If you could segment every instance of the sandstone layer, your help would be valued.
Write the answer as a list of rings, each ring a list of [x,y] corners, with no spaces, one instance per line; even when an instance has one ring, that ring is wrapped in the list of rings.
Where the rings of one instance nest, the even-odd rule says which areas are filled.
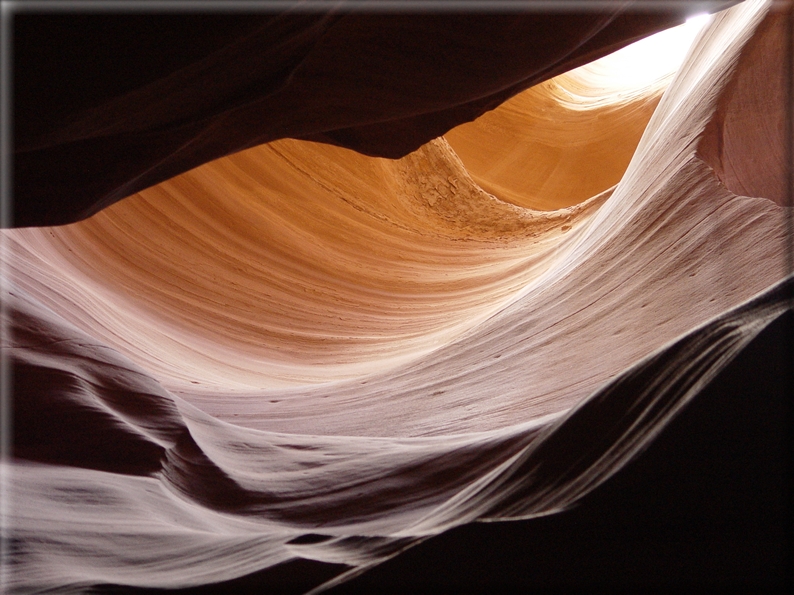
[[[3,577],[9,591],[88,590],[96,587],[173,589],[212,584],[262,572],[258,588],[276,588],[275,569],[313,568],[293,592],[337,589],[406,549],[474,521],[534,519],[569,509],[636,460],[751,347],[791,316],[790,114],[786,82],[792,7],[750,0],[714,14],[675,75],[609,99],[586,70],[562,73],[678,19],[680,15],[535,15],[479,21],[458,15],[445,30],[438,14],[417,20],[331,13],[223,25],[194,52],[169,57],[180,76],[109,80],[89,97],[66,97],[61,118],[35,120],[36,107],[21,108],[14,222],[22,228],[3,230],[3,358],[13,375],[13,450],[3,463],[3,531],[15,544]],[[378,51],[356,55],[360,63],[342,73],[332,67],[350,40]],[[223,66],[233,72],[205,95],[186,92]],[[241,57],[255,50],[283,58],[251,71]],[[428,47],[452,47],[460,50],[445,61],[419,60]],[[396,94],[394,73],[378,73],[389,60],[410,75]],[[513,72],[492,69],[510,53]],[[566,35],[549,38],[554,23],[565,24]]]

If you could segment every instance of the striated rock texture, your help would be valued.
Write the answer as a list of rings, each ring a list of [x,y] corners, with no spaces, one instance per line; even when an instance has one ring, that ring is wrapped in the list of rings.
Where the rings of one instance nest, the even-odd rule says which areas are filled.
[[[14,229],[3,230],[3,365],[12,391],[11,448],[2,462],[3,587],[10,592],[142,592],[183,589],[199,592],[399,592],[588,587],[668,587],[783,586],[786,580],[784,519],[784,396],[790,388],[791,258],[789,95],[792,6],[749,0],[713,14],[677,73],[620,93],[608,90],[586,62],[682,19],[675,11],[500,15],[425,14],[420,17],[336,11],[256,16],[15,16]],[[506,579],[472,571],[516,550],[481,545],[510,531],[519,526],[529,557]],[[645,557],[631,539],[702,556],[695,572],[673,555]],[[676,533],[648,524],[634,537],[632,515],[677,519]],[[732,467],[702,443],[745,444]],[[611,554],[562,557],[582,540]],[[64,51],[40,70],[44,38]],[[607,558],[633,559],[629,580]],[[533,534],[559,556],[543,563]],[[166,30],[176,51],[158,56]],[[693,498],[676,498],[677,486],[661,480],[693,488]],[[727,490],[734,477],[751,487]]]

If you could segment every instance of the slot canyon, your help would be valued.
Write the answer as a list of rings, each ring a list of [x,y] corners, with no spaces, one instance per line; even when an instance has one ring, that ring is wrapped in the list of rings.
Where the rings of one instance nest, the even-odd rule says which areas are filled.
[[[20,2],[3,10],[4,130],[2,244],[2,459],[1,463],[2,589],[10,593],[453,593],[725,590],[785,591],[789,586],[792,356],[792,78],[794,15],[791,1],[617,2],[379,3],[309,0],[194,9],[95,9]]]

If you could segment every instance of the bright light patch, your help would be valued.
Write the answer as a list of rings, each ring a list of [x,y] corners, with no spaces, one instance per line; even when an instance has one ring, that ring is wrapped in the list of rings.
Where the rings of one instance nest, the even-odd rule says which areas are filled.
[[[686,19],[686,25],[697,26],[700,30],[710,19],[711,15],[705,13],[701,14],[695,15]]]
[[[612,103],[628,101],[638,96],[663,90],[680,67],[697,35],[710,19],[710,14],[691,16],[684,24],[650,36],[602,58],[559,77],[558,84],[562,93],[561,100],[575,109],[586,109]]]

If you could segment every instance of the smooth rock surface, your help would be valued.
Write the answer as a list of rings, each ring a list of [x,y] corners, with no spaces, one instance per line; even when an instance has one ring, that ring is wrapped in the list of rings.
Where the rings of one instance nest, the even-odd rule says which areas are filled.
[[[609,99],[589,70],[560,73],[681,18],[680,14],[525,15],[520,18],[429,15],[421,19],[337,13],[221,20],[133,18],[125,32],[108,17],[69,17],[91,32],[107,25],[108,53],[72,76],[80,82],[107,68],[134,33],[158,25],[92,91],[18,105],[14,229],[2,230],[2,346],[12,415],[2,467],[3,588],[11,592],[246,592],[351,592],[510,587],[779,587],[787,581],[784,523],[780,412],[790,379],[791,268],[790,117],[785,86],[792,6],[748,0],[712,16],[676,74]],[[494,540],[520,563],[514,544],[536,531],[557,554],[579,541],[577,526],[594,531],[636,562],[626,581],[587,568],[597,557],[532,562],[538,570],[495,581]],[[101,35],[81,45],[56,16],[37,30],[34,16],[20,16],[21,63],[33,64],[43,49],[32,42],[49,30],[70,59],[87,55]],[[642,527],[669,565],[628,545],[627,526],[648,514],[659,516]],[[32,99],[49,87],[44,71],[25,75],[17,68],[17,97]],[[719,470],[690,501],[654,497],[696,482],[703,469]],[[747,543],[731,545],[745,526],[773,568],[764,582]],[[715,444],[756,442],[768,445],[723,453],[742,461],[730,466]],[[164,28],[183,50],[156,61]],[[739,504],[709,512],[708,488]],[[680,561],[682,551],[704,560],[701,575]],[[716,558],[739,551],[744,558],[729,571]],[[763,371],[776,378],[751,380],[766,352]],[[208,33],[193,49],[187,41],[199,29]],[[703,554],[702,544],[713,538],[717,555]],[[250,70],[252,55],[274,56]],[[203,94],[193,85],[221,78]],[[703,456],[675,473],[668,466]],[[51,80],[53,91],[70,79],[64,74]],[[679,524],[664,529],[665,514]]]

